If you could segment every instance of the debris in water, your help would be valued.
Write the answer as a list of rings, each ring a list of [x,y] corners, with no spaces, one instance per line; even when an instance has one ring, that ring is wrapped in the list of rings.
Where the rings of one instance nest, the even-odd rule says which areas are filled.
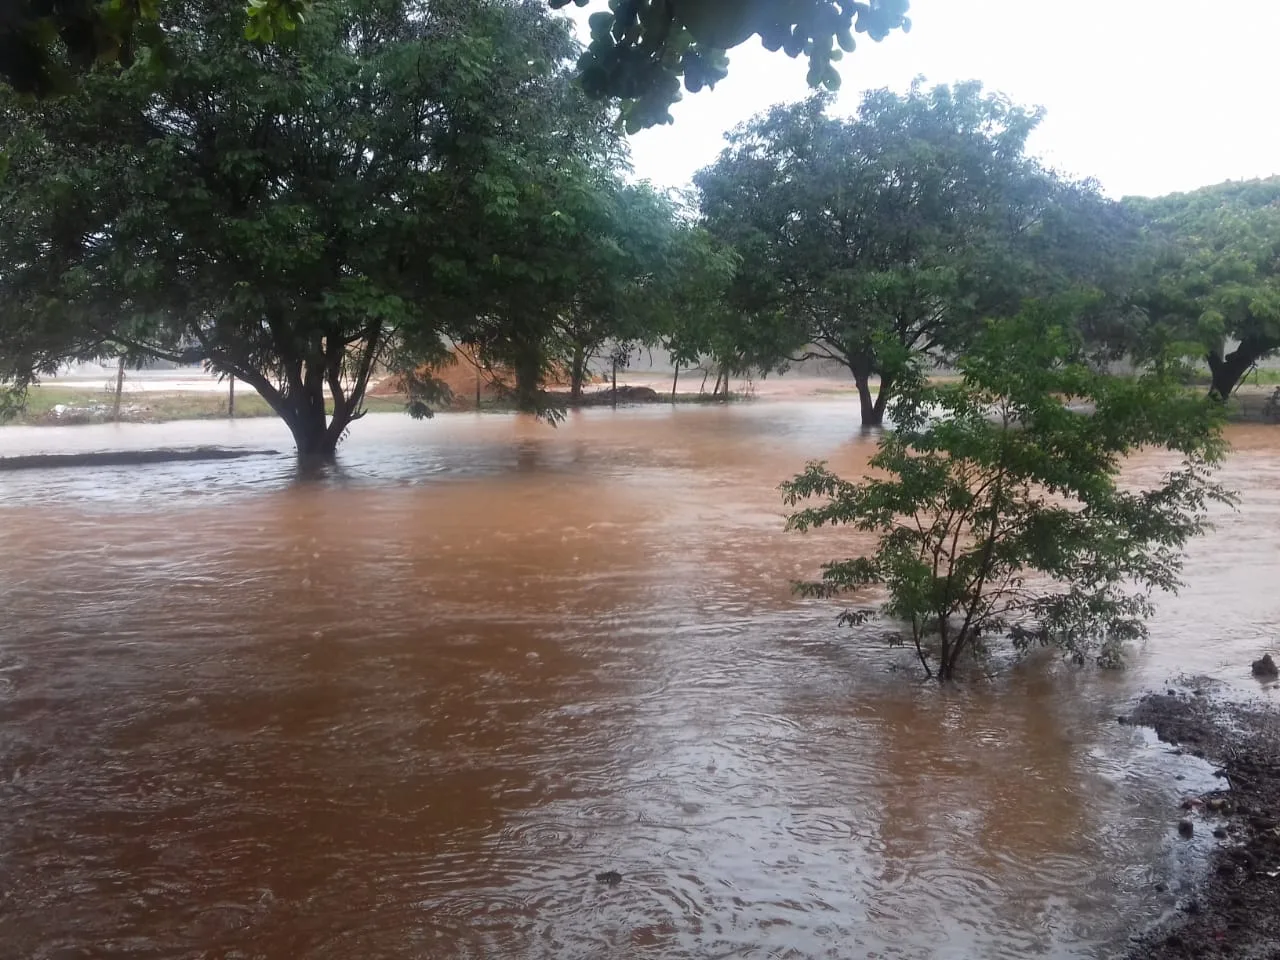
[[[1262,657],[1251,664],[1252,676],[1262,679],[1275,679],[1280,678],[1280,671],[1270,654],[1266,654]]]
[[[622,875],[616,871],[611,870],[598,873],[594,876],[596,881],[610,885],[616,885],[622,882]]]

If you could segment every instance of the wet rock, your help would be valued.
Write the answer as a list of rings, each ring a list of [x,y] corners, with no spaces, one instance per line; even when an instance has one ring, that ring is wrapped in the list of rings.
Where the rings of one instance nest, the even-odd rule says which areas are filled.
[[[1127,960],[1188,960],[1195,958],[1272,956],[1280,921],[1280,897],[1275,896],[1280,864],[1280,764],[1280,712],[1271,704],[1217,702],[1213,696],[1172,699],[1161,692],[1146,695],[1129,713],[1133,723],[1152,727],[1161,741],[1183,740],[1189,753],[1193,745],[1202,748],[1231,786],[1227,794],[1225,781],[1203,795],[1203,802],[1220,797],[1226,802],[1220,813],[1233,819],[1206,822],[1200,834],[1194,813],[1180,814],[1189,820],[1175,835],[1209,838],[1210,831],[1217,838],[1204,875],[1196,880],[1194,893],[1179,902],[1181,915],[1142,935],[1139,943],[1125,955]],[[1213,692],[1212,684],[1198,681],[1190,686]]]
[[[1257,857],[1247,849],[1240,849],[1235,852],[1234,858],[1237,864],[1248,872],[1253,874],[1257,869],[1259,861]]]
[[[1221,797],[1213,797],[1207,800],[1206,805],[1209,810],[1216,812],[1223,812],[1227,806],[1227,801]]]
[[[1252,676],[1261,679],[1275,679],[1280,678],[1280,670],[1270,654],[1266,654],[1261,658],[1254,661],[1251,665]]]
[[[1156,893],[1166,893],[1168,890],[1168,885],[1162,882],[1159,882],[1154,885],[1154,889]]]
[[[623,878],[619,872],[611,870],[598,873],[594,876],[596,881],[609,885],[615,885],[620,884]]]
[[[1194,826],[1191,820],[1187,819],[1181,819],[1177,825],[1177,829],[1180,836],[1184,838],[1191,838],[1194,834]]]

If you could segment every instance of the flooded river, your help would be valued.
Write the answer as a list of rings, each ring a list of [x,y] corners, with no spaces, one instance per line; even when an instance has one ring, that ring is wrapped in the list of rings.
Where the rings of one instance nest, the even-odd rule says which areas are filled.
[[[1113,955],[1133,929],[1169,911],[1195,857],[1171,832],[1178,797],[1213,781],[1205,768],[1114,722],[1138,692],[1181,671],[1213,674],[1249,689],[1248,661],[1273,644],[1280,608],[1280,431],[1239,428],[1225,478],[1243,500],[1190,555],[1187,590],[1163,602],[1149,642],[1122,673],[1067,669],[1039,658],[944,691],[918,681],[909,656],[835,625],[839,605],[793,599],[787,582],[856,547],[848,535],[785,535],[776,484],[815,456],[855,474],[871,451],[848,402],[764,403],[580,413],[556,429],[510,417],[450,415],[422,425],[388,414],[356,423],[337,473],[319,482],[295,483],[291,458],[0,474],[0,956],[18,958],[329,958],[1088,957]],[[290,448],[278,423],[3,430],[0,454],[203,443]],[[617,886],[594,880],[607,869],[623,875]]]

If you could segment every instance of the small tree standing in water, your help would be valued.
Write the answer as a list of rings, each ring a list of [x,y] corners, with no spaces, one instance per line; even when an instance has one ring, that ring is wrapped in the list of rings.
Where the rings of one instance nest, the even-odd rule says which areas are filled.
[[[883,476],[848,483],[817,462],[783,486],[786,502],[794,507],[813,497],[825,501],[790,515],[789,530],[848,524],[878,536],[874,553],[824,564],[820,581],[796,584],[802,596],[827,597],[881,585],[889,595],[878,611],[907,625],[910,639],[928,676],[951,679],[963,655],[984,653],[989,640],[1004,635],[1021,651],[1034,644],[1059,644],[1080,664],[1091,654],[1102,664],[1118,665],[1123,643],[1144,636],[1153,593],[1177,590],[1184,544],[1204,529],[1207,505],[1233,499],[1211,476],[1224,451],[1219,416],[1207,402],[1182,390],[1170,377],[1151,373],[1121,378],[1100,373],[1083,361],[1058,308],[1036,304],[1012,320],[989,322],[959,366],[961,382],[935,385],[916,375],[891,406],[895,428],[883,436],[869,465]],[[1147,490],[1120,484],[1119,472],[1126,456],[1149,446],[1182,453],[1182,464]],[[874,611],[848,610],[840,620],[858,625]]]

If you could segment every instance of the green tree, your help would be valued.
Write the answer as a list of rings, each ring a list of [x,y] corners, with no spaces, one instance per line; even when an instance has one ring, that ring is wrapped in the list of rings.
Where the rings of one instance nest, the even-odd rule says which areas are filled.
[[[727,397],[730,378],[762,376],[785,370],[789,365],[790,329],[786,324],[746,313],[737,306],[732,296],[735,285],[741,283],[741,259],[735,250],[702,229],[689,231],[684,250],[680,257],[681,272],[671,289],[675,305],[667,328],[660,341],[678,367],[705,366],[717,376],[715,392]]]
[[[1102,374],[1082,360],[1073,320],[1061,308],[1032,303],[1013,320],[988,322],[960,362],[961,384],[933,385],[918,377],[904,384],[893,405],[894,431],[884,435],[870,465],[879,475],[850,483],[816,462],[782,487],[789,505],[819,497],[822,502],[793,512],[787,523],[794,531],[846,524],[878,538],[870,554],[826,563],[819,581],[797,585],[805,596],[826,597],[883,586],[888,595],[879,612],[902,623],[926,673],[948,681],[966,653],[981,654],[992,639],[1007,635],[1020,650],[1034,643],[1062,645],[1079,663],[1091,652],[1103,663],[1116,663],[1124,642],[1142,635],[1154,592],[1176,589],[1183,545],[1203,529],[1208,504],[1231,499],[1212,479],[1212,468],[1223,453],[1218,411],[1206,400],[1189,396],[1174,379],[1151,372],[1125,379]],[[1124,459],[1135,451],[1155,446],[1183,454],[1182,464],[1146,490],[1120,480]],[[865,608],[844,614],[845,622],[860,623],[874,611]]]
[[[553,368],[572,366],[578,389],[592,355],[631,306],[622,295],[637,278],[629,242],[631,226],[622,217],[630,191],[605,159],[616,146],[608,139],[584,150],[585,137],[557,154],[508,154],[506,162],[489,166],[474,190],[481,202],[472,219],[476,229],[451,235],[449,255],[459,266],[459,301],[468,307],[454,327],[454,338],[473,347],[491,372],[499,368],[514,373],[514,400],[521,411],[556,414],[543,391],[543,383]]]
[[[486,235],[490,244],[501,235],[488,262],[477,262],[471,278],[484,303],[472,330],[461,330],[459,338],[478,347],[483,356],[514,371],[516,406],[529,412],[549,412],[540,387],[552,369],[569,373],[572,399],[579,399],[592,363],[608,345],[626,351],[626,345],[655,340],[665,319],[670,285],[679,265],[672,259],[678,230],[672,205],[649,187],[625,184],[616,172],[560,159],[553,167],[540,168],[517,187],[521,200],[501,213]]]
[[[668,323],[672,290],[684,271],[698,267],[680,258],[680,230],[673,203],[649,186],[616,184],[600,195],[594,217],[581,222],[587,247],[575,259],[579,273],[574,294],[556,315],[553,330],[555,355],[569,372],[572,398],[578,399],[592,363],[608,348],[621,355],[630,353],[634,345],[655,343]]]
[[[1149,349],[1180,342],[1198,345],[1211,370],[1211,395],[1226,401],[1246,373],[1259,361],[1280,350],[1280,178],[1226,183],[1155,199],[1129,198],[1124,203],[1147,221],[1152,256],[1145,280],[1136,297],[1146,314],[1146,335]]]
[[[467,191],[501,149],[542,134],[540,123],[570,88],[565,63],[575,47],[564,24],[549,18],[540,4],[442,0],[429,6],[356,0],[323,4],[298,30],[294,43],[264,47],[244,38],[242,7],[225,0],[163,4],[160,15],[177,57],[159,80],[139,67],[91,75],[68,96],[32,104],[9,95],[0,114],[14,148],[11,174],[0,188],[0,288],[7,306],[0,318],[0,338],[47,367],[52,357],[119,343],[133,358],[198,359],[253,386],[290,427],[301,455],[331,456],[349,424],[360,417],[370,373],[381,363],[411,366],[439,351],[444,326],[470,307],[451,293],[464,266],[452,260],[448,237],[474,229],[474,205]]]
[[[799,358],[819,357],[840,362],[850,370],[859,391],[863,425],[879,426],[896,383],[912,356],[944,356],[963,346],[981,316],[1014,311],[1020,299],[1062,282],[1070,264],[1041,262],[1058,257],[1071,217],[1048,216],[1065,194],[1090,195],[1092,187],[1062,183],[1025,154],[1025,141],[1041,117],[971,83],[923,89],[917,82],[905,96],[882,89],[868,93],[854,119],[829,117],[827,97],[775,108],[735,132],[719,161],[696,176],[707,228],[737,251],[743,262],[730,298],[734,307],[771,332],[765,339],[785,344]]]

